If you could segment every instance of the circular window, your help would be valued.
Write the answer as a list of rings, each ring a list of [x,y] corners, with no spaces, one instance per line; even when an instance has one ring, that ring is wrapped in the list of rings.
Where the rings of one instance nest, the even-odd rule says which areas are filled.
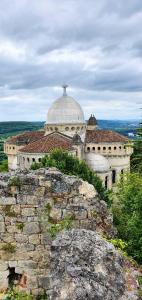
[[[68,131],[69,129],[69,127],[66,127],[65,130]]]
[[[74,131],[75,129],[75,127],[71,127],[71,130]]]

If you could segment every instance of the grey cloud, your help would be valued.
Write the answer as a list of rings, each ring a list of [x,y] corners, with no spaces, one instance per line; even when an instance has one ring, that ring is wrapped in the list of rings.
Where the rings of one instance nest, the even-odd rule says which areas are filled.
[[[24,108],[22,102],[25,96],[30,95],[28,107],[30,110],[34,100],[38,99],[36,91],[40,91],[41,97],[45,97],[44,90],[48,86],[54,95],[53,88],[58,86],[65,82],[69,83],[73,87],[76,92],[82,89],[85,96],[89,101],[89,91],[94,95],[97,90],[98,96],[102,91],[106,94],[108,90],[115,97],[116,93],[119,93],[120,101],[128,102],[128,97],[134,105],[137,100],[137,93],[142,90],[142,64],[141,60],[142,50],[142,35],[141,31],[142,25],[142,0],[129,0],[129,3],[123,0],[116,1],[112,0],[77,0],[62,1],[54,0],[45,0],[41,1],[37,0],[0,0],[0,86],[5,88],[5,94],[15,94],[19,100],[16,111]],[[25,54],[14,56],[14,49],[25,49]],[[1,51],[1,47],[10,47],[8,43],[16,48],[11,48],[11,54],[5,50]],[[0,101],[4,110],[4,99],[1,93]],[[60,55],[61,51],[65,52],[65,60]],[[72,50],[75,60],[71,60],[70,55]],[[22,99],[20,103],[20,91],[22,91]],[[129,96],[125,97],[128,92]]]

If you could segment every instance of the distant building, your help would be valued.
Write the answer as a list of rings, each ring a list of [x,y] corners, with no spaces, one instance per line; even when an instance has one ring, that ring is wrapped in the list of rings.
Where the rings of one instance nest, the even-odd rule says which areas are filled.
[[[85,122],[83,110],[77,101],[76,101],[71,97],[67,95],[66,90],[67,86],[63,86],[64,90],[63,95],[52,104],[48,111],[46,123],[43,130],[34,132],[26,132],[10,138],[4,143],[4,150],[8,157],[8,161],[9,169],[13,170],[16,169],[29,169],[33,162],[40,162],[42,157],[46,154],[50,153],[54,148],[61,148],[70,152],[75,156],[86,161],[89,166],[98,174],[107,188],[111,188],[118,178],[120,173],[130,169],[130,157],[132,153],[132,147],[128,147],[129,139],[115,132],[108,130],[101,130],[97,129],[97,121],[94,115],[91,115],[87,123]]]

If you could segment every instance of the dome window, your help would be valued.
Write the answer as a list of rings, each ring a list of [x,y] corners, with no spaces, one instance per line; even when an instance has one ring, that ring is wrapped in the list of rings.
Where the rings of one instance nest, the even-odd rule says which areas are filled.
[[[71,130],[74,131],[75,129],[75,127],[71,127]]]
[[[68,131],[69,129],[69,127],[65,127],[65,130]]]

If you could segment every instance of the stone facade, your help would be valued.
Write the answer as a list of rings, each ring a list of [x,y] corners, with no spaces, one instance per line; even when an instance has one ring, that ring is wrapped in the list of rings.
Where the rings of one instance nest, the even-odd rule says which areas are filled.
[[[49,300],[84,300],[88,299],[111,300],[138,300],[136,293],[137,284],[135,277],[133,280],[136,286],[135,291],[131,283],[132,273],[134,273],[129,266],[129,273],[124,270],[124,260],[111,244],[106,241],[101,235],[106,236],[110,238],[114,236],[116,232],[112,223],[112,215],[108,212],[106,203],[100,200],[93,186],[73,176],[66,176],[55,169],[39,169],[38,171],[5,173],[0,175],[0,293],[6,291],[11,284],[21,291],[24,291],[33,295],[33,299],[46,292]],[[51,227],[55,225],[58,227],[66,219],[71,217],[72,223],[71,228],[65,231],[63,227],[54,237],[51,231]],[[125,281],[128,276],[129,282],[128,291]]]
[[[57,223],[69,215],[73,216],[73,226],[77,228],[84,228],[98,231],[113,236],[115,231],[112,225],[112,216],[108,214],[106,204],[99,200],[96,192],[93,186],[73,176],[64,176],[59,171],[43,170],[42,169],[34,172],[24,174],[20,172],[0,176],[0,275],[0,289],[3,290],[8,287],[12,273],[15,281],[17,277],[17,283],[20,289],[30,293],[37,294],[49,289],[49,280],[50,276],[48,266],[50,258],[50,253],[51,237],[45,232],[45,206],[50,204],[51,210],[50,215]],[[19,283],[24,280],[24,284]]]

